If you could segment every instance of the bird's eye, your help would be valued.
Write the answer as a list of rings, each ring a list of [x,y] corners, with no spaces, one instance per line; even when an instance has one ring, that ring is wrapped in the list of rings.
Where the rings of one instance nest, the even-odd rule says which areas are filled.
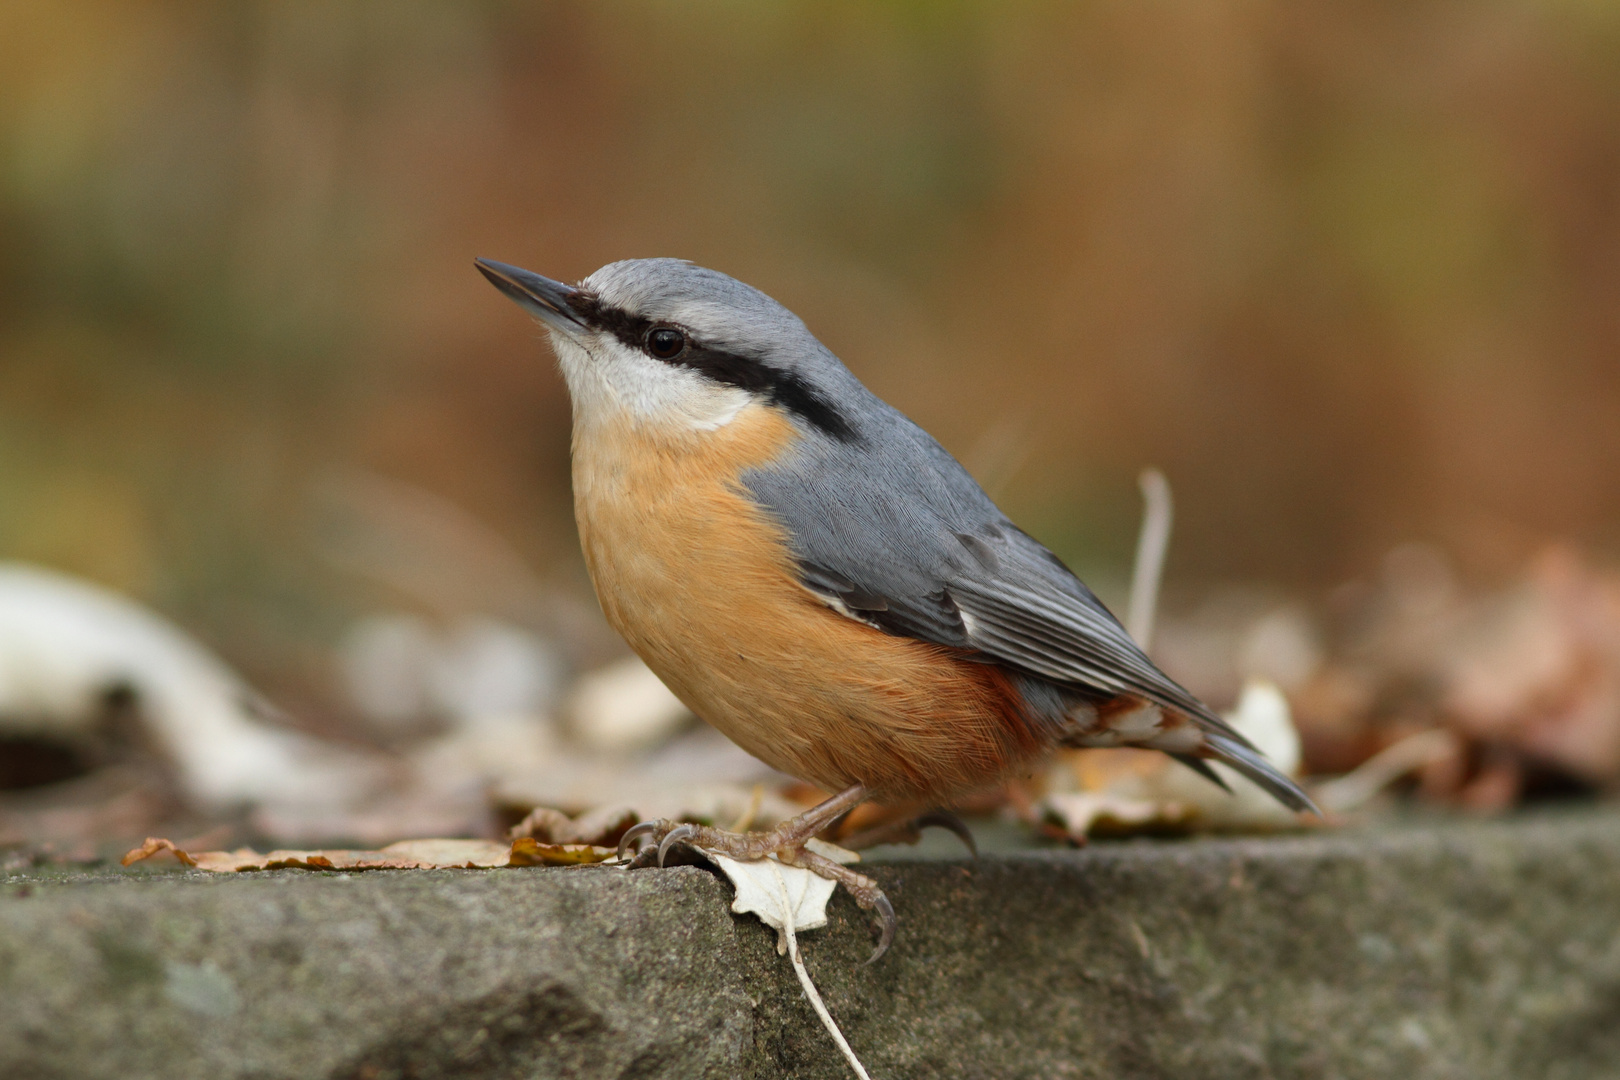
[[[650,330],[646,337],[646,347],[650,354],[656,358],[666,360],[675,357],[686,347],[686,337],[681,331],[666,327],[661,327]]]

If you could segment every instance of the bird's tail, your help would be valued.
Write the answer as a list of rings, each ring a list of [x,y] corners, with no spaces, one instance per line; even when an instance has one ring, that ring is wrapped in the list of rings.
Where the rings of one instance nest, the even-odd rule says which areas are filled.
[[[1290,778],[1276,768],[1261,753],[1239,736],[1206,730],[1203,735],[1203,754],[1234,769],[1291,809],[1321,815],[1320,810],[1303,790]]]

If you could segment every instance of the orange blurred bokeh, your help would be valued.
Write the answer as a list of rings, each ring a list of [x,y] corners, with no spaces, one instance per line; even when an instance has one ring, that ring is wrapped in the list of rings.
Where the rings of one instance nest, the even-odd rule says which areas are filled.
[[[679,255],[742,277],[791,306],[874,389],[920,421],[991,485],[1010,513],[1114,597],[1129,564],[1140,466],[1164,468],[1179,498],[1170,589],[1246,579],[1317,591],[1365,568],[1396,541],[1421,538],[1449,549],[1469,575],[1501,579],[1551,537],[1614,554],[1620,536],[1620,15],[1597,3],[870,4],[197,4],[111,0],[6,6],[0,24],[0,554],[63,567],[132,592],[189,623],[279,696],[321,698],[325,649],[379,593],[323,555],[317,493],[332,476],[376,474],[450,499],[508,541],[548,579],[587,598],[567,503],[567,400],[541,336],[470,267],[483,254],[570,279],[625,256]]]

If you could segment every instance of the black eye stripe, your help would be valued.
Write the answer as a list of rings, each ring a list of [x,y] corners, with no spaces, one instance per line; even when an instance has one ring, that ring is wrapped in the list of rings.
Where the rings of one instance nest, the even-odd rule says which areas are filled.
[[[570,297],[569,305],[589,326],[610,332],[625,344],[665,363],[692,370],[714,381],[763,396],[834,438],[847,443],[859,438],[846,416],[800,377],[739,353],[705,345],[688,332],[628,313],[582,290]],[[684,346],[669,355],[662,356],[651,347],[650,336],[664,330],[674,330],[684,335]]]

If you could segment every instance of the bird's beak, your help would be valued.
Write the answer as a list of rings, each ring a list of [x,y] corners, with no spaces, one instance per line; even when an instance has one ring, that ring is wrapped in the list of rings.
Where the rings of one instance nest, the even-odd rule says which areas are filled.
[[[569,304],[569,300],[579,293],[578,289],[508,264],[477,257],[474,265],[493,285],[526,310],[556,330],[572,334],[584,328],[584,322]]]

